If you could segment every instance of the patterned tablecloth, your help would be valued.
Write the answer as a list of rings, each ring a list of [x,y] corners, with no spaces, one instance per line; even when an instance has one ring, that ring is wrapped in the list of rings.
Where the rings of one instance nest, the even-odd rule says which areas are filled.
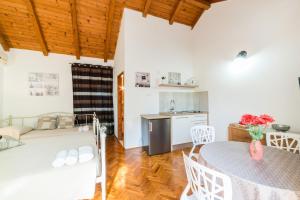
[[[201,149],[199,162],[209,167],[219,171],[229,176],[232,180],[233,194],[233,200],[300,200],[300,155],[287,152],[283,150],[279,150],[275,148],[264,146],[264,158],[260,161],[256,161],[252,160],[249,154],[249,144],[240,142],[216,142],[203,146]]]

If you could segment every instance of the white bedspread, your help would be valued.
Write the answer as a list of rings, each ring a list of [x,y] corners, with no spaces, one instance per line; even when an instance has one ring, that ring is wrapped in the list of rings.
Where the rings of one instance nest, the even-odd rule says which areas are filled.
[[[22,140],[26,145],[0,152],[0,200],[7,200],[64,200],[87,199],[93,198],[95,190],[96,175],[98,174],[99,159],[96,153],[96,148],[94,136],[91,132],[80,133],[75,129],[66,129],[62,130],[42,131],[33,131],[23,136]],[[57,152],[63,149],[77,148],[83,145],[91,145],[94,149],[95,158],[89,162],[83,163],[78,163],[73,166],[66,166],[59,168],[53,168],[51,164],[55,157]]]
[[[63,129],[45,130],[35,130],[25,134],[21,136],[21,140],[23,141],[27,141],[29,139],[35,139],[48,137],[52,137],[68,135],[79,134],[78,129],[79,128],[72,128],[70,129]],[[91,134],[91,131],[87,132],[85,132]]]

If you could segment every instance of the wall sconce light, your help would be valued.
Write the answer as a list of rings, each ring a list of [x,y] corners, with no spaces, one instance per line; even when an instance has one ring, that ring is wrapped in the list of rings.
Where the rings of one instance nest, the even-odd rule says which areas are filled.
[[[244,51],[240,51],[236,57],[237,58],[241,58],[246,59],[248,54],[247,51],[243,50]]]
[[[247,58],[248,54],[247,51],[243,50],[239,52],[231,64],[231,68],[235,71],[239,71],[244,70],[246,65],[247,65]]]

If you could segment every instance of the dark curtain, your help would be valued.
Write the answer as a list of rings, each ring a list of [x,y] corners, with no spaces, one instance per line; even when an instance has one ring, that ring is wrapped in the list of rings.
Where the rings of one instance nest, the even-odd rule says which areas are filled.
[[[79,114],[76,119],[75,122],[78,125],[88,123],[92,123],[92,115],[86,119],[86,117],[80,114],[93,114],[95,112],[101,124],[107,126],[107,134],[114,134],[114,124],[113,101],[113,71],[112,67],[107,67],[99,65],[81,64],[77,63],[73,63],[72,66],[73,93],[73,102],[74,114]]]

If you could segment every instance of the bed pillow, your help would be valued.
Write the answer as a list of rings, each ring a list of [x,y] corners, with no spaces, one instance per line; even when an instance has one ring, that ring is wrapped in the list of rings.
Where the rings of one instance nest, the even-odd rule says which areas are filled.
[[[43,116],[38,119],[38,121],[36,129],[41,130],[51,130],[56,129],[57,117],[47,116]]]
[[[26,133],[31,131],[32,129],[32,127],[26,127],[28,126],[21,127],[12,126],[8,127],[0,128],[0,135],[5,136],[9,136],[14,138],[18,140],[20,139],[20,136]]]
[[[73,128],[74,126],[74,116],[58,116],[58,128],[61,129]]]
[[[8,136],[0,135],[0,151],[8,149],[22,145],[24,144],[19,140],[16,140],[15,138]]]

